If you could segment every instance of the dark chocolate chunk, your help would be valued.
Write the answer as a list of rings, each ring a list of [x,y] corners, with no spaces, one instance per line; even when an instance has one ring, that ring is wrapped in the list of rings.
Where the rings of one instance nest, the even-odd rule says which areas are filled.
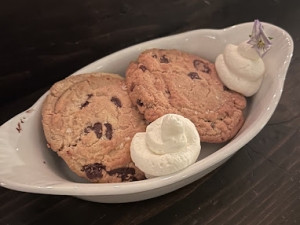
[[[119,98],[115,97],[112,97],[111,99],[111,103],[112,101],[117,107],[121,108],[122,106],[122,104]]]
[[[160,62],[163,63],[169,63],[169,61],[164,54],[160,59]]]
[[[230,91],[230,89],[226,86],[224,84],[223,89],[225,91]]]
[[[148,69],[143,65],[139,65],[141,66],[139,68],[144,72]]]
[[[155,54],[151,56],[154,58],[157,58],[157,55]]]
[[[81,109],[87,106],[90,102],[88,101],[93,95],[94,94],[90,94],[86,95],[89,97],[87,98],[86,102],[83,103],[80,108]]]
[[[105,170],[105,166],[100,163],[94,163],[96,164],[92,164],[84,165],[81,170],[85,172],[87,177],[90,179],[102,178],[103,177],[102,170]]]
[[[110,171],[107,171],[108,174],[112,176],[115,175],[118,177],[120,177],[122,181],[134,180],[133,179],[134,177],[133,176],[135,173],[135,169],[133,168],[123,167],[125,168],[120,168],[114,169]]]
[[[112,138],[113,130],[112,129],[112,125],[109,123],[105,123],[104,126],[106,127],[106,131],[105,135],[108,140],[111,140]]]
[[[87,101],[81,105],[80,109],[84,108],[85,107],[89,104],[89,101]]]
[[[144,105],[142,101],[139,99],[138,98],[137,103],[138,105],[142,107]]]
[[[92,126],[89,126],[84,129],[84,133],[88,133],[92,130]]]
[[[199,73],[193,72],[191,72],[187,75],[192,79],[201,79],[198,74]]]
[[[91,133],[89,132],[94,131],[98,139],[100,139],[102,136],[102,124],[99,122],[98,122],[93,125],[95,126],[87,126],[84,130],[85,133]]]
[[[102,136],[102,124],[100,122],[96,122],[98,123],[95,123],[92,129],[95,133],[98,139],[100,139]]]
[[[210,71],[210,69],[206,63],[200,60],[194,60],[193,62],[194,66],[197,71],[201,71],[207,73],[211,72]]]

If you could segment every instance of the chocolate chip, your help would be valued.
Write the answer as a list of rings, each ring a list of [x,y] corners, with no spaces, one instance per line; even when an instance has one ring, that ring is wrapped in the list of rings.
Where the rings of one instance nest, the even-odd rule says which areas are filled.
[[[117,175],[117,177],[120,177],[122,181],[126,181],[135,179],[134,178],[133,176],[135,173],[135,169],[133,168],[123,167],[125,168],[120,168],[114,169],[110,171],[107,171],[108,174],[112,176],[115,175]]]
[[[226,91],[230,91],[230,90],[227,86],[223,85],[223,90]]]
[[[116,97],[112,97],[111,99],[111,103],[112,101],[117,107],[121,108],[122,106],[120,99]]]
[[[94,94],[90,94],[86,95],[89,97],[87,98],[86,102],[83,103],[80,108],[81,109],[87,106],[90,102],[88,101],[93,95]]]
[[[160,62],[163,63],[169,63],[169,61],[165,56],[164,54],[160,59]]]
[[[89,101],[87,101],[81,105],[80,109],[84,108],[85,107],[89,104]]]
[[[89,126],[84,129],[84,133],[86,133],[86,134],[90,132],[92,130],[92,126]]]
[[[144,105],[142,101],[139,99],[138,98],[137,103],[138,105],[142,107]]]
[[[100,163],[94,163],[96,164],[92,164],[84,165],[81,170],[85,172],[87,177],[90,179],[102,178],[103,177],[102,170],[105,170],[105,166]]]
[[[203,72],[208,73],[210,72],[210,69],[206,63],[200,60],[194,60],[193,63],[196,70],[199,71],[199,70]]]
[[[191,72],[187,75],[192,79],[201,79],[198,74],[199,73],[193,72]]]
[[[89,132],[94,131],[98,139],[100,139],[102,136],[102,124],[99,122],[98,122],[93,125],[95,126],[89,126],[84,129],[85,134],[86,133],[91,133]]]
[[[95,123],[93,127],[93,131],[94,131],[98,139],[100,139],[102,136],[102,124],[100,122],[96,122],[98,123]]]
[[[144,72],[148,69],[143,65],[142,64],[139,68]]]
[[[90,179],[102,178],[103,176],[103,172],[106,172],[109,176],[113,176],[115,175],[120,178],[121,178],[122,181],[134,181],[138,180],[134,177],[135,171],[135,169],[133,168],[128,168],[126,167],[122,168],[118,168],[108,171],[107,171],[105,166],[103,164],[99,163],[96,163],[92,164],[84,165],[81,170],[85,172],[87,177]]]
[[[151,56],[154,58],[157,58],[157,55],[155,54]]]
[[[109,123],[105,123],[104,126],[106,127],[106,131],[105,135],[108,140],[111,140],[112,138],[113,131],[112,130],[112,125]]]

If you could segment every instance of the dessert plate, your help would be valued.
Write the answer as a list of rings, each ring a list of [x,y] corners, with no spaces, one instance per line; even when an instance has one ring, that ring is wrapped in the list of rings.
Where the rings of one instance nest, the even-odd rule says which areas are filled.
[[[183,170],[173,174],[130,183],[119,183],[101,184],[87,183],[76,176],[69,170],[64,162],[51,150],[47,148],[43,133],[41,121],[41,106],[47,94],[46,92],[31,108],[15,116],[0,127],[0,186],[14,190],[33,193],[74,196],[88,201],[112,203],[137,201],[156,197],[170,192],[180,188],[204,176],[222,164],[247,143],[261,130],[271,117],[277,105],[282,93],[286,74],[293,54],[293,40],[287,32],[276,26],[266,23],[262,23],[267,34],[272,38],[272,48],[264,58],[266,72],[260,91],[248,100],[245,123],[235,138],[228,143],[220,145],[210,144],[203,144],[200,156],[196,163]],[[153,48],[177,49],[198,55],[213,62],[218,54],[222,53],[226,44],[237,44],[248,39],[253,27],[253,22],[237,25],[219,30],[205,29],[192,31],[158,39],[142,43],[125,49],[103,58],[81,69],[72,75],[97,71],[109,72],[124,75],[129,62],[136,59],[140,53],[146,49]]]

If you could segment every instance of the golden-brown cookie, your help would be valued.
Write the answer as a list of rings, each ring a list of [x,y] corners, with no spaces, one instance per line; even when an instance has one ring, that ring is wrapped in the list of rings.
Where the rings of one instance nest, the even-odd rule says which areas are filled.
[[[126,81],[130,98],[134,105],[136,105],[147,121],[151,122],[165,114],[169,113],[173,113],[181,115],[191,120],[195,125],[203,142],[210,142],[215,143],[224,142],[232,138],[239,130],[244,122],[244,118],[242,110],[246,107],[246,102],[245,97],[235,92],[229,90],[223,85],[218,77],[214,64],[194,55],[175,50],[150,49],[140,54],[136,62],[132,62],[129,66],[126,73]]]
[[[53,85],[43,105],[42,112],[42,121],[45,135],[50,148],[54,150],[67,164],[76,174],[93,182],[121,182],[139,180],[144,179],[144,174],[135,166],[130,157],[130,146],[131,140],[135,133],[145,131],[145,122],[142,116],[130,100],[126,88],[125,80],[119,75],[100,73],[93,73],[74,76],[69,77]]]

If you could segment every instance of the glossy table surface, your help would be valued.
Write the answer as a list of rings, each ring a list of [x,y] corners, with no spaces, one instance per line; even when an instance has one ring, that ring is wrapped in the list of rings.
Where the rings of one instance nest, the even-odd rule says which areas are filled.
[[[217,29],[256,19],[274,24],[286,30],[293,38],[295,46],[293,58],[287,76],[283,93],[278,106],[270,121],[256,137],[236,153],[232,158],[219,168],[203,178],[170,194],[144,201],[124,204],[113,204],[93,203],[66,196],[59,196],[22,193],[0,187],[0,224],[14,225],[25,224],[121,224],[225,224],[229,225],[246,224],[256,225],[279,224],[300,224],[300,76],[298,76],[300,51],[298,45],[300,38],[300,0],[209,0],[123,1],[85,0],[65,1],[49,0],[39,1],[35,0],[21,1],[0,1],[0,26],[1,30],[0,41],[0,124],[28,108],[55,82],[62,79],[84,66],[100,58],[123,48],[151,39],[196,29],[208,28]]]

